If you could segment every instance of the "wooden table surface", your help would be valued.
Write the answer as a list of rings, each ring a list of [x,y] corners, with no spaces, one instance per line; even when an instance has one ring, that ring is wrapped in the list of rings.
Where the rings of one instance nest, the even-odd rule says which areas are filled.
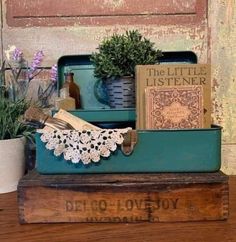
[[[93,241],[97,242],[101,241],[114,242],[118,241],[121,242],[140,242],[157,242],[168,241],[173,242],[177,241],[184,242],[193,242],[191,241],[204,242],[212,241],[219,242],[232,241],[236,242],[236,176],[230,176],[230,215],[227,221],[186,222],[178,223],[147,223],[125,224],[107,224],[83,223],[45,224],[33,224],[19,225],[18,220],[17,196],[16,192],[5,194],[0,194],[0,241],[21,242],[35,242],[39,241],[46,242],[48,241],[53,242],[67,241],[65,242],[78,242],[82,241],[89,242]]]

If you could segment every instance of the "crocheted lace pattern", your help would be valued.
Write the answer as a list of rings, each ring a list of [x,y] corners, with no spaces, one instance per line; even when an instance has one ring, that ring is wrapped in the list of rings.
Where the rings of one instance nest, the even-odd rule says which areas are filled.
[[[45,147],[49,150],[54,150],[54,155],[57,156],[63,155],[64,159],[73,163],[79,163],[80,161],[84,164],[88,164],[92,162],[98,162],[101,157],[108,157],[117,149],[118,145],[121,145],[124,140],[123,135],[128,132],[132,128],[127,128],[123,129],[110,129],[88,130],[79,131],[77,130],[58,130],[47,132],[49,131],[40,131],[42,134],[40,138],[42,142],[46,143]]]

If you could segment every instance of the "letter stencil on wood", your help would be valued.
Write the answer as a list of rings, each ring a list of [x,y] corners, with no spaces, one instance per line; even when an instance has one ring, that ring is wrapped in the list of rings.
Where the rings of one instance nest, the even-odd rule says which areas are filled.
[[[46,223],[69,222],[139,222],[143,221],[158,222],[190,221],[209,220],[223,220],[228,218],[228,177],[221,172],[213,173],[193,173],[183,174],[179,173],[157,174],[120,174],[108,175],[104,174],[62,175],[40,175],[33,171],[21,180],[18,188],[19,210],[20,223]]]

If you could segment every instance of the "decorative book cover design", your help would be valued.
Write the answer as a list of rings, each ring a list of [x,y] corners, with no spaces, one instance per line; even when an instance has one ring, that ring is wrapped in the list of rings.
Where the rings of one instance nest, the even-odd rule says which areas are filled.
[[[177,87],[196,85],[201,85],[203,88],[203,96],[204,118],[204,128],[210,128],[211,124],[211,88],[210,69],[210,65],[206,64],[159,64],[155,65],[140,65],[136,66],[136,112],[137,116],[136,123],[136,129],[146,129],[145,120],[145,88],[153,86],[160,87],[176,86]]]
[[[203,89],[201,85],[195,85],[197,86],[167,87],[147,87],[145,90],[146,114],[146,129],[170,129],[193,128],[203,128]]]

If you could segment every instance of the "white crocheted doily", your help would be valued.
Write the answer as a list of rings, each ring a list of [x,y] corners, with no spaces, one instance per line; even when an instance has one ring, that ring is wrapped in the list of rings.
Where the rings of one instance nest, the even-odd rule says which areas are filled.
[[[98,162],[101,156],[104,157],[109,157],[112,151],[116,150],[118,145],[122,144],[124,139],[123,134],[127,133],[132,128],[126,128],[124,129],[111,129],[89,130],[80,131],[76,130],[58,130],[47,132],[49,131],[39,131],[42,133],[41,140],[45,143],[48,150],[54,150],[54,155],[59,156],[63,154],[65,160],[69,160],[73,163],[77,163],[81,161],[85,164],[88,164],[92,162]]]

